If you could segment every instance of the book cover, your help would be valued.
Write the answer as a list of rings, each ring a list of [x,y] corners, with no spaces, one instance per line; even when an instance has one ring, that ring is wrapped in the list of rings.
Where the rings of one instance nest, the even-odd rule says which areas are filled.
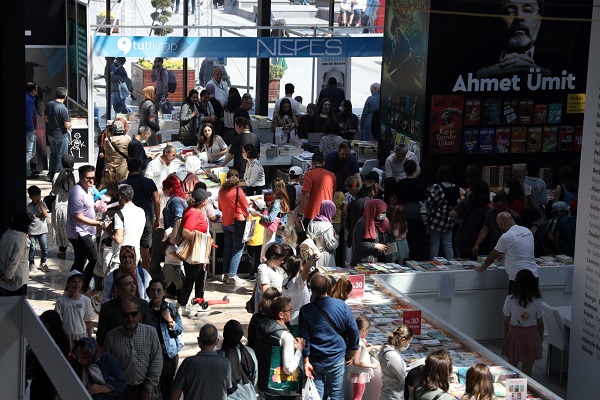
[[[548,123],[561,123],[562,121],[562,103],[552,103],[548,105]]]
[[[576,152],[581,152],[582,146],[583,127],[582,125],[578,125],[574,127],[573,142],[573,151]]]
[[[479,154],[494,154],[494,146],[495,128],[481,128],[479,134]]]
[[[488,98],[482,100],[482,104],[481,125],[487,126],[491,126],[500,125],[501,121],[502,107],[502,102],[500,98]]]
[[[432,98],[431,121],[430,140],[430,155],[459,153],[461,151],[462,118],[464,106],[464,97],[460,95],[434,95]]]
[[[479,141],[479,128],[465,128],[463,134],[463,154],[477,154],[479,149],[478,143]]]
[[[527,152],[529,153],[540,152],[541,148],[542,140],[542,127],[538,126],[533,126],[528,128],[527,143]]]
[[[464,126],[477,126],[480,124],[481,110],[481,99],[465,99],[465,111]]]
[[[533,123],[536,124],[543,124],[547,123],[548,111],[548,105],[546,104],[535,104],[534,107],[534,116]]]
[[[495,153],[509,153],[510,146],[510,142],[511,128],[498,127],[500,128],[496,128],[495,137]]]
[[[557,149],[557,144],[558,126],[543,126],[542,147],[542,152],[555,152]]]
[[[518,103],[517,99],[504,99],[502,106],[502,124],[506,125],[513,124],[517,123],[517,107]]]
[[[534,104],[532,99],[523,99],[519,101],[518,116],[519,124],[531,124],[533,120]]]
[[[512,129],[511,136],[510,153],[526,153],[527,127],[513,127]]]
[[[558,147],[557,145],[558,152],[568,152],[572,151],[573,147],[573,143],[574,127],[572,126],[560,126],[558,129]]]

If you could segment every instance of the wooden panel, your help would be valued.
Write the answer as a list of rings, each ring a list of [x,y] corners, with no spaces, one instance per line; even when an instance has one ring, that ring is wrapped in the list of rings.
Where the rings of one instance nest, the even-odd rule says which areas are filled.
[[[131,77],[133,84],[134,92],[134,96],[142,100],[142,89],[148,86],[155,86],[155,82],[152,82],[151,76],[152,70],[150,69],[145,69],[134,63],[133,62],[131,70]],[[169,98],[173,105],[179,105],[185,97],[183,90],[183,70],[171,70],[174,72],[177,82],[177,90],[173,93],[169,93]],[[195,87],[195,70],[189,68],[187,72],[188,84],[188,91]]]

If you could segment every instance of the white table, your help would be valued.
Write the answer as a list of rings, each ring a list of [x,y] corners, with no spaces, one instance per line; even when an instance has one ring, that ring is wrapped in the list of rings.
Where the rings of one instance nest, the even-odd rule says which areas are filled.
[[[571,318],[572,307],[570,306],[558,306],[554,307],[559,313],[562,318],[565,325],[569,328],[570,328]]]

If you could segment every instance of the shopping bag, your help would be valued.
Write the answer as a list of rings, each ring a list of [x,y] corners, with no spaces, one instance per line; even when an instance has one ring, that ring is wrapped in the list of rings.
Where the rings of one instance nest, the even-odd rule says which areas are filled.
[[[280,218],[278,217],[274,217],[276,218],[272,221],[274,222],[266,222],[261,221],[260,224],[267,229],[272,232],[275,233],[281,224]]]
[[[320,400],[320,396],[318,392],[313,379],[311,378],[307,378],[306,383],[304,387],[302,398],[302,400]]]
[[[119,95],[120,99],[125,99],[130,96],[131,93],[128,88],[126,82],[120,82],[118,87],[119,89]]]
[[[283,361],[282,348],[279,346],[273,346],[271,356],[268,382],[267,385],[267,393],[282,396],[292,396],[301,394],[302,382],[302,370],[299,365],[291,374],[286,374],[283,368]]]
[[[212,248],[213,240],[209,235],[196,231],[194,231],[194,236],[192,240],[186,238],[176,253],[178,257],[189,264],[195,265],[208,263],[210,259],[210,253]]]

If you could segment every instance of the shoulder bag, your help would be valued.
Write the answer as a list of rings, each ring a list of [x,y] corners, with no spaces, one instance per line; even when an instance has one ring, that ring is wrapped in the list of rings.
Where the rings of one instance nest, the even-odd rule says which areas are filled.
[[[129,159],[128,155],[127,155],[122,152],[116,147],[112,141],[110,136],[108,136],[108,139],[110,143],[114,150],[126,160],[130,160]]]
[[[56,197],[56,195],[51,192],[51,193],[46,196],[43,198],[43,202],[46,204],[48,213],[52,213],[52,212],[54,208]]]
[[[242,243],[245,243],[251,239],[254,234],[256,220],[252,219],[249,222],[246,218],[244,221],[239,221],[235,219],[235,212],[237,211],[239,191],[239,187],[235,187],[236,192],[235,195],[235,200],[234,223],[234,237],[242,239]]]

